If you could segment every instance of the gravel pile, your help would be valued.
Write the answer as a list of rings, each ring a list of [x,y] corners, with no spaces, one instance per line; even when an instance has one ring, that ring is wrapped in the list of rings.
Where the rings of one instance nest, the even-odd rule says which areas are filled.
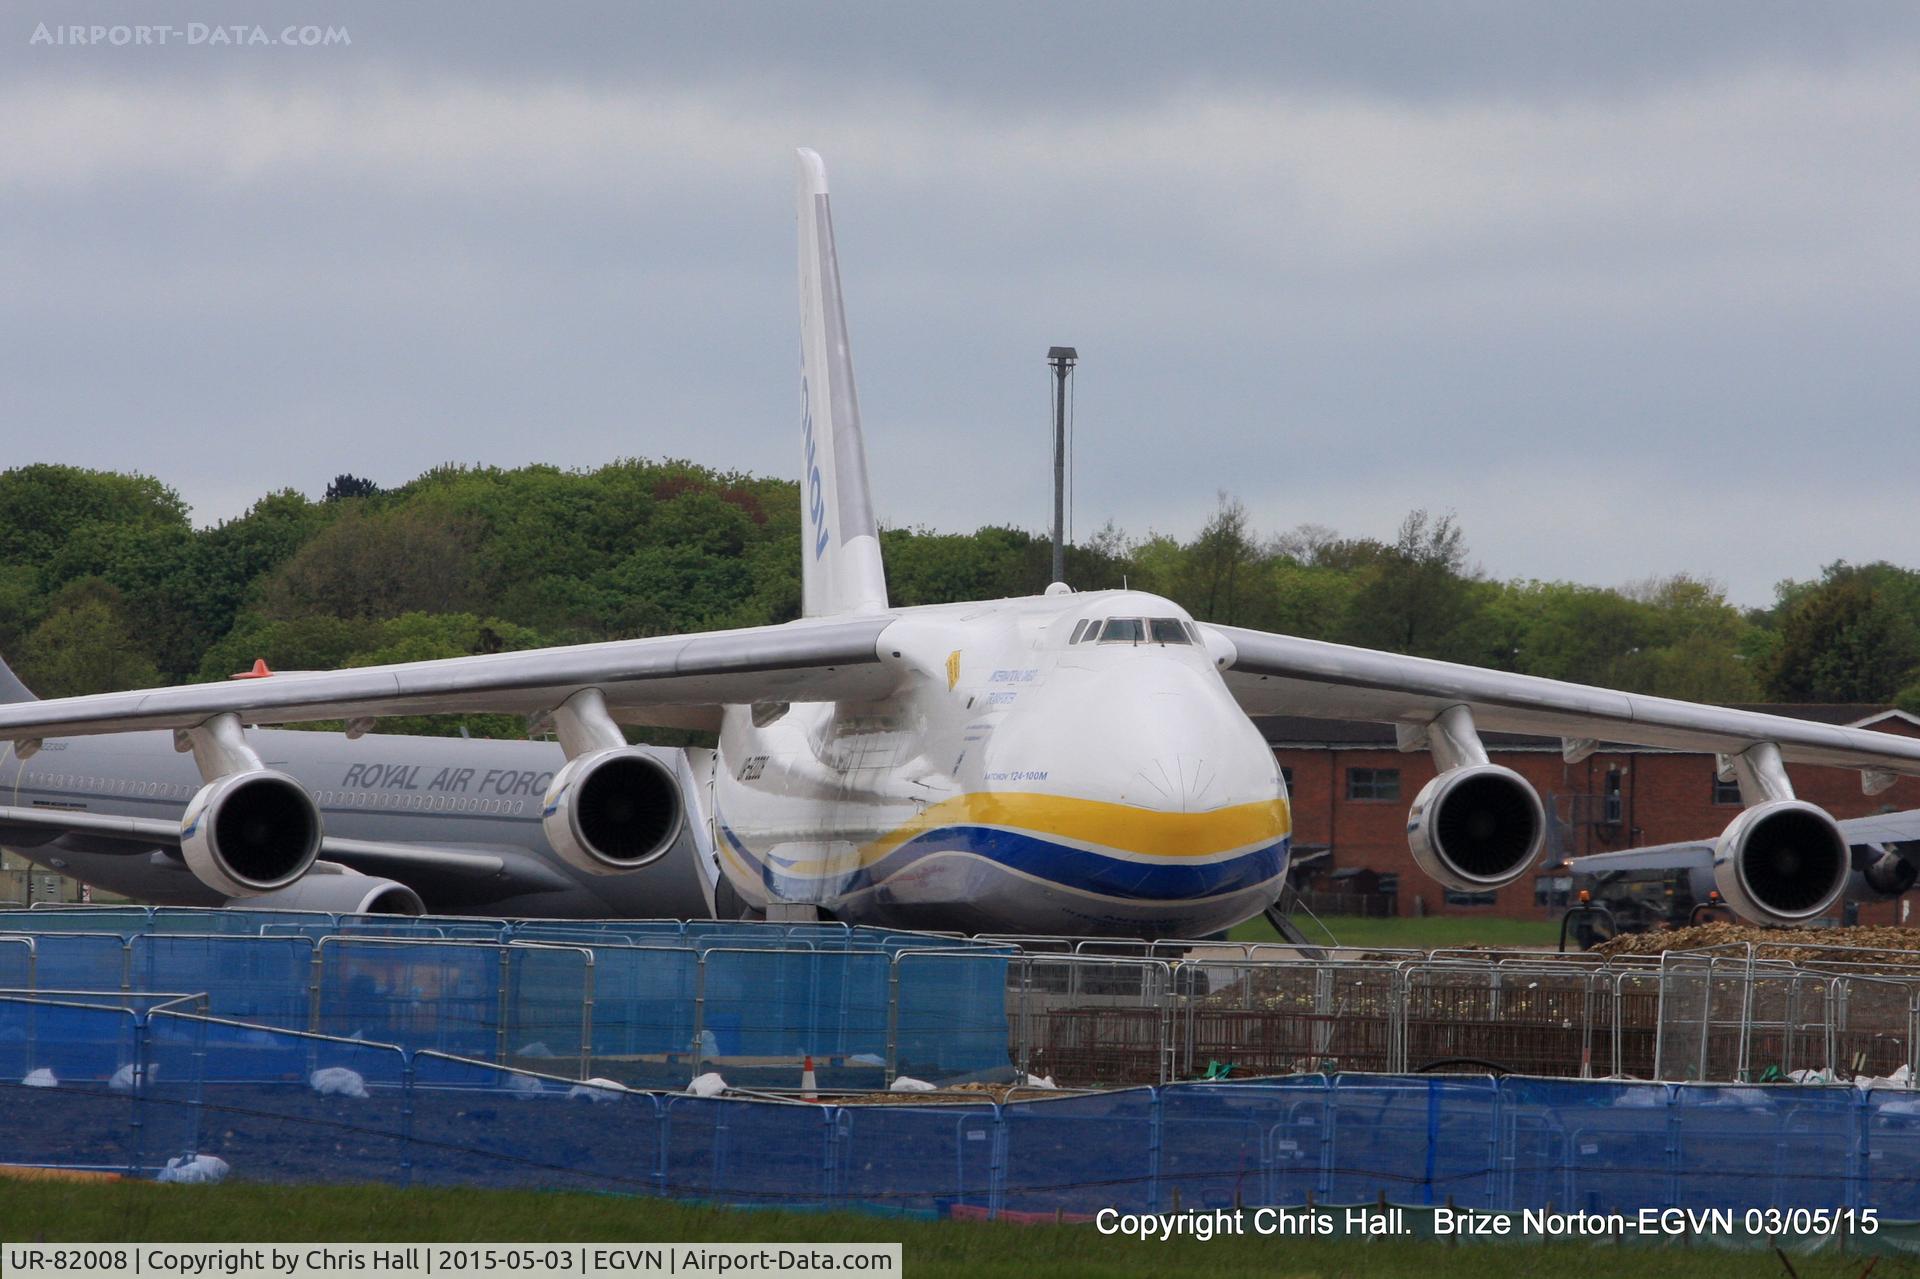
[[[1858,964],[1920,965],[1920,929],[1886,926],[1786,929],[1716,922],[1674,930],[1624,934],[1600,945],[1592,952],[1606,956],[1657,955],[1669,950],[1694,950],[1733,944],[1754,943],[1759,958],[1789,961],[1830,960]]]

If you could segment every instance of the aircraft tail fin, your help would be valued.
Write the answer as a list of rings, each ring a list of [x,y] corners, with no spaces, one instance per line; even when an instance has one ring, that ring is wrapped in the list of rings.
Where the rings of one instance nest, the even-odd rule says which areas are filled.
[[[799,286],[801,307],[803,612],[807,617],[879,610],[888,607],[884,573],[873,511],[823,162],[813,150],[798,151]]]
[[[0,658],[0,704],[8,704],[35,701],[39,700],[17,677],[4,661]]]

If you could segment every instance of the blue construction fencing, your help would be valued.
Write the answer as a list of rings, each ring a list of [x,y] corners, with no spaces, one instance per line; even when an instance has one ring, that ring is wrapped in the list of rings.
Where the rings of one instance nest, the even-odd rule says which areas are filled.
[[[1365,1202],[1633,1214],[1644,1208],[1871,1208],[1890,1220],[1920,1219],[1920,1097],[1905,1090],[1843,1086],[1659,1084],[1452,1076],[1304,1076],[1239,1083],[1195,1083],[1002,1104],[855,1105],[720,1099],[596,1086],[445,1054],[224,1021],[167,1004],[118,1008],[0,998],[0,1162],[152,1175],[182,1156],[217,1155],[240,1181],[473,1185],[581,1189],[757,1205],[830,1206],[931,1215],[1061,1214]]]
[[[935,1082],[1011,1080],[1006,973],[1013,948],[944,937],[819,925],[774,926],[713,921],[489,921],[341,917],[303,913],[132,909],[0,912],[0,990],[70,996],[85,992],[199,995],[204,1014],[269,1028],[377,1042],[554,1074],[609,1078],[631,1087],[681,1087],[703,1072],[720,1071],[735,1086],[792,1089],[809,1057],[823,1088],[878,1090],[902,1074]]]

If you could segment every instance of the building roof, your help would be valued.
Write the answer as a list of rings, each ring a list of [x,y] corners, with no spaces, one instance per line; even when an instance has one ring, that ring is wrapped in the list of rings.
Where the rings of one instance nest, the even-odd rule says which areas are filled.
[[[1393,749],[1396,745],[1395,728],[1389,723],[1322,719],[1302,716],[1263,716],[1253,721],[1273,748],[1352,749]],[[1837,704],[1750,703],[1729,704],[1731,708],[1831,724],[1909,731],[1920,730],[1920,718],[1885,704]],[[1491,750],[1560,750],[1560,738],[1513,733],[1482,732],[1482,742]],[[1610,753],[1655,751],[1674,752],[1627,743],[1602,742],[1600,749]]]

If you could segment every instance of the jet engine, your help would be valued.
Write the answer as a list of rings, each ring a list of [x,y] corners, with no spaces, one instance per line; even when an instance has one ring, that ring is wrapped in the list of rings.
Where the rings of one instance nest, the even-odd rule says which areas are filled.
[[[1436,776],[1417,796],[1408,815],[1408,842],[1417,865],[1431,878],[1456,891],[1484,891],[1509,884],[1524,874],[1543,848],[1546,826],[1544,807],[1535,789],[1511,769],[1483,763],[1449,769]]]
[[[226,897],[252,897],[290,886],[302,878],[317,859],[323,838],[320,810],[310,794],[290,775],[272,770],[256,769],[222,776],[204,786],[189,803],[182,821],[181,851],[188,867],[203,884]]]
[[[1836,821],[1822,809],[1798,799],[1776,799],[1747,808],[1729,824],[1715,845],[1713,866],[1716,887],[1731,909],[1744,918],[1757,923],[1786,926],[1800,924],[1825,914],[1845,891],[1851,870],[1849,846]]]
[[[1860,901],[1882,900],[1900,896],[1912,888],[1920,876],[1920,867],[1894,851],[1879,849],[1875,846],[1866,846],[1863,850],[1865,857],[1856,854],[1856,866],[1849,878],[1846,894],[1847,900]]]
[[[678,838],[686,815],[679,781],[670,767],[640,747],[594,750],[570,760],[556,775],[544,801],[543,828],[550,843],[568,865],[595,874],[616,874],[641,868],[663,856]]]
[[[310,873],[288,887],[251,897],[231,899],[226,906],[236,909],[319,911],[337,914],[389,914],[407,916],[425,914],[423,901],[415,890],[394,880],[370,876],[340,868],[337,873],[325,873],[332,864],[323,862],[316,864]]]

